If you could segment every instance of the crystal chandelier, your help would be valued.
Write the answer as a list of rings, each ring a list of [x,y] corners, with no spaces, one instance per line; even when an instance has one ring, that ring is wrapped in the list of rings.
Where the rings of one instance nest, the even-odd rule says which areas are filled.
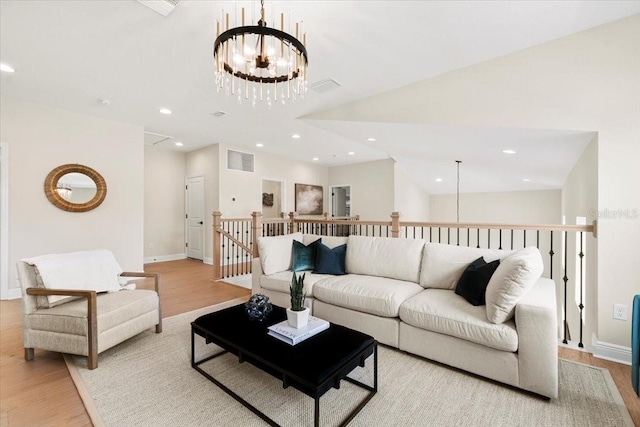
[[[264,5],[264,0],[261,0],[260,18],[257,25],[245,25],[245,7],[241,8],[241,26],[230,28],[229,14],[222,11],[221,20],[217,22],[217,37],[214,44],[214,54],[216,73],[216,84],[218,91],[225,90],[228,95],[236,97],[239,102],[248,101],[255,105],[257,101],[266,101],[270,106],[272,102],[284,102],[289,99],[303,98],[307,88],[307,73],[308,57],[306,47],[306,34],[302,34],[302,43],[299,39],[301,31],[301,23],[293,23],[289,16],[288,22],[289,30],[294,36],[285,31],[285,15],[281,12],[279,22],[280,29],[267,27]]]

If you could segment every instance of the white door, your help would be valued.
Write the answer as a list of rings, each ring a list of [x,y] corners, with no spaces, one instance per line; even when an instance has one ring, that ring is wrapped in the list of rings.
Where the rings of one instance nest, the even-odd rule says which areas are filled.
[[[350,195],[350,185],[344,185],[342,186],[335,186],[331,187],[332,198],[331,201],[331,213],[333,217],[347,217],[351,215],[350,208],[350,204],[351,200]]]
[[[204,250],[204,192],[204,179],[201,175],[196,177],[190,177],[186,179],[186,190],[185,199],[186,209],[185,244],[187,257],[196,259],[203,260]]]

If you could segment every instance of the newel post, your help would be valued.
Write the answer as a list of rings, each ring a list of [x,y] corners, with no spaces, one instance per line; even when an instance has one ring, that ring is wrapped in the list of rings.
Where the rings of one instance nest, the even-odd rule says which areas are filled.
[[[213,216],[213,228],[214,226],[213,235],[213,275],[214,280],[222,279],[221,266],[221,238],[220,234],[221,228],[221,212],[216,211],[212,214]]]
[[[251,213],[252,217],[252,236],[251,240],[253,245],[252,248],[252,254],[253,258],[259,257],[259,252],[258,241],[262,235],[262,213],[255,211]]]
[[[294,215],[295,215],[295,212],[289,212],[290,224],[289,231],[290,229],[289,233],[294,233],[298,231],[296,227]]]
[[[391,234],[393,238],[398,238],[400,233],[400,213],[398,212],[392,212],[391,217],[392,221],[391,228]]]

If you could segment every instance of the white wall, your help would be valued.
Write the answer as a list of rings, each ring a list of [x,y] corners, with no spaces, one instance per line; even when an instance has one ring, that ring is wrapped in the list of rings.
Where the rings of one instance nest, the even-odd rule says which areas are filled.
[[[143,127],[87,116],[4,97],[0,101],[0,140],[10,146],[9,173],[9,244],[10,288],[17,287],[15,265],[21,258],[53,253],[102,248],[111,250],[124,270],[142,271],[143,265],[143,202],[144,198],[143,151]],[[103,203],[96,209],[85,213],[71,213],[59,209],[49,202],[44,193],[44,181],[48,173],[54,168],[66,163],[77,163],[91,167],[103,176],[107,185],[107,194]]]
[[[561,224],[561,190],[541,190],[539,191],[502,192],[472,193],[460,193],[460,222],[500,223],[515,224]],[[430,222],[456,222],[456,194],[447,194],[445,195],[430,195]]]
[[[226,150],[231,149],[248,152],[247,150],[221,144],[219,161],[220,175],[220,191],[219,206],[223,216],[240,217],[249,217],[252,211],[262,212],[262,179],[284,181],[285,212],[293,212],[295,208],[294,189],[296,183],[303,184],[319,185],[323,187],[324,194],[323,201],[323,211],[327,211],[329,202],[328,175],[328,167],[310,163],[297,161],[255,151],[255,173],[250,173],[226,169]]]
[[[400,212],[402,221],[428,221],[430,216],[430,197],[428,193],[411,179],[408,176],[404,171],[395,164],[394,201],[394,211]]]
[[[390,216],[395,207],[395,162],[391,159],[382,160],[334,167],[329,168],[329,186],[346,185],[351,185],[351,216],[360,215],[361,220],[374,220],[383,221],[390,220]]]
[[[307,118],[346,120],[546,129],[598,131],[598,210],[640,209],[640,101],[640,14],[478,64],[363,100],[348,104]],[[604,342],[629,347],[631,323],[611,319],[613,303],[631,304],[633,295],[639,292],[640,282],[637,272],[637,261],[640,257],[640,217],[630,218],[600,218],[598,232],[598,338]]]
[[[185,153],[174,151],[153,146],[145,145],[144,152],[144,256],[146,260],[174,258],[184,256],[185,248],[185,191],[186,157]]]

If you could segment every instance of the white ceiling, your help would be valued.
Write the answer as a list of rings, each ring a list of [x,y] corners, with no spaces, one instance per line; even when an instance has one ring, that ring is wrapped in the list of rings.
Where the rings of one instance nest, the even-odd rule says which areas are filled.
[[[166,18],[136,1],[1,1],[0,6],[0,61],[12,65],[17,73],[1,75],[0,90],[2,94],[85,114],[142,125],[147,132],[172,138],[150,137],[157,147],[189,151],[214,143],[222,143],[310,162],[316,156],[319,163],[330,166],[392,157],[431,193],[454,193],[455,159],[462,160],[461,175],[468,183],[463,191],[498,191],[558,188],[592,137],[593,133],[492,129],[458,129],[449,127],[299,120],[304,116],[389,90],[628,16],[640,12],[640,1],[285,1],[266,1],[267,18],[273,10],[291,12],[306,28],[309,54],[309,84],[331,78],[342,87],[322,94],[309,90],[303,101],[275,106],[240,104],[215,90],[212,52],[216,20],[221,10],[246,5],[248,10],[257,9],[257,2],[183,1]],[[509,146],[519,151],[517,156],[482,155],[490,150],[501,150]],[[158,112],[161,106],[174,111],[169,117]],[[227,114],[217,119],[211,114],[221,110]],[[365,136],[376,136],[376,143],[364,141]],[[178,140],[185,144],[181,149],[172,145]],[[99,100],[108,98],[112,104],[105,106]],[[297,140],[290,139],[295,132],[303,136]],[[436,144],[423,141],[449,141]],[[259,141],[265,148],[255,148]],[[436,176],[444,179],[436,184]]]

